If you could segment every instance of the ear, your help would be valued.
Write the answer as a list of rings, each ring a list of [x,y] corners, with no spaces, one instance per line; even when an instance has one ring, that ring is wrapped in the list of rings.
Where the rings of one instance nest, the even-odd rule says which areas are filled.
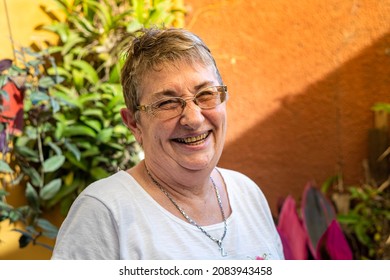
[[[136,119],[135,113],[132,113],[129,109],[125,108],[122,108],[120,111],[121,117],[124,124],[128,127],[135,137],[138,143],[140,143],[142,146],[142,133],[140,127],[139,129],[139,124],[137,120]]]

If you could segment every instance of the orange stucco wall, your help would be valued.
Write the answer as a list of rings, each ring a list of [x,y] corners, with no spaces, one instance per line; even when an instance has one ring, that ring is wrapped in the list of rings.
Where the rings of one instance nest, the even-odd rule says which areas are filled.
[[[49,9],[55,9],[56,6],[52,0],[36,0],[32,1],[28,0],[7,0],[1,1],[0,8],[0,59],[7,58],[13,59],[13,54],[12,45],[14,45],[16,49],[23,47],[29,46],[32,41],[40,45],[46,41],[44,40],[51,40],[55,38],[50,33],[42,31],[36,31],[35,28],[39,25],[49,22],[50,19],[43,13],[40,6],[44,4]],[[7,17],[6,10],[9,16],[7,22]]]
[[[367,157],[367,130],[373,126],[373,115],[369,108],[377,101],[390,102],[390,0],[331,0],[325,1],[255,0],[186,0],[187,13],[186,26],[204,39],[214,54],[230,93],[228,105],[229,121],[226,147],[219,165],[238,170],[248,175],[261,186],[275,214],[278,199],[290,194],[299,197],[307,180],[316,180],[319,184],[339,170],[343,170],[345,183],[357,183],[363,179],[362,161]],[[46,19],[39,11],[39,3],[51,3],[50,0],[31,1],[27,0],[7,0],[15,42],[22,43],[42,40],[42,33],[33,32],[33,28]],[[11,50],[4,14],[4,8],[0,6],[0,58],[10,56]],[[49,258],[49,253],[36,254],[34,250],[20,250],[4,253],[4,245],[0,243],[0,258]],[[1,227],[0,236],[3,236],[4,226]]]
[[[390,101],[390,0],[339,0],[319,1],[303,0],[299,1],[281,0],[234,0],[226,1],[194,0],[187,1],[189,10],[186,27],[200,35],[209,44],[216,58],[230,93],[228,108],[230,114],[227,141],[220,165],[239,170],[253,178],[263,189],[275,214],[278,199],[292,193],[298,199],[307,181],[314,180],[319,184],[340,170],[344,173],[345,184],[358,183],[363,179],[362,161],[367,157],[367,131],[373,126],[373,114],[369,109],[376,101]]]

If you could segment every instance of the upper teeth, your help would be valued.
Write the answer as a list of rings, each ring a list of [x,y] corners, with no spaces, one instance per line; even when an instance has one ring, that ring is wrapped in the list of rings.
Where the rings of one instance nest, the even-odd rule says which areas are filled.
[[[206,138],[208,134],[209,133],[205,133],[200,135],[199,136],[183,138],[179,138],[178,140],[179,142],[190,143],[194,142],[199,141]]]

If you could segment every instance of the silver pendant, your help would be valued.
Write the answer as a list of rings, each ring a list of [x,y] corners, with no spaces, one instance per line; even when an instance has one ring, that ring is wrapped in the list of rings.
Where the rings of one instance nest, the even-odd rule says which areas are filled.
[[[226,257],[227,255],[227,254],[222,246],[221,248],[220,246],[221,255],[222,257]]]
[[[222,240],[218,240],[217,243],[219,247],[221,254],[222,257],[226,257],[227,255],[227,254],[222,246]]]

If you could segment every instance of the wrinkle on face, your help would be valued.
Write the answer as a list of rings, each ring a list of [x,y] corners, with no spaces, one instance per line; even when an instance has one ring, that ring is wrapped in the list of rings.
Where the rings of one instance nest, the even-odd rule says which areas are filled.
[[[213,109],[201,109],[193,102],[189,100],[181,116],[167,120],[160,120],[151,115],[140,111],[138,126],[142,135],[145,158],[160,170],[169,169],[169,171],[182,169],[191,170],[213,169],[217,163],[222,152],[226,130],[226,104],[222,104]],[[219,84],[214,66],[205,66],[201,64],[191,65],[181,62],[174,67],[163,68],[159,71],[153,71],[148,74],[143,81],[142,86],[141,104],[148,104],[168,95],[184,97],[193,97],[201,88]]]

